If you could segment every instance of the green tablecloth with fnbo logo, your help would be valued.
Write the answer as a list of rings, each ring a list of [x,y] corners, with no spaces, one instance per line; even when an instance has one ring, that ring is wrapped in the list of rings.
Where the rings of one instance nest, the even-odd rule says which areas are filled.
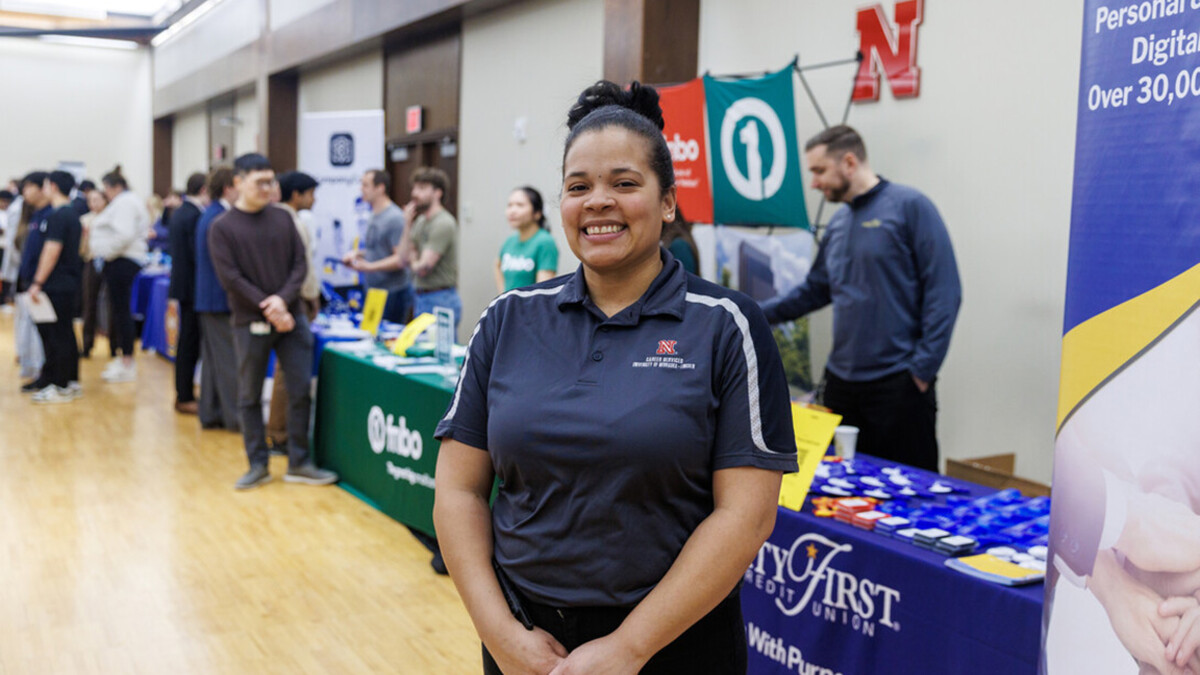
[[[389,354],[381,348],[376,352],[354,353],[327,347],[321,358],[317,391],[314,436],[314,454],[318,465],[337,471],[341,486],[396,520],[435,537],[432,519],[434,477],[439,444],[432,436],[452,397],[453,388],[443,375],[432,373],[404,374],[376,364],[374,359]]]

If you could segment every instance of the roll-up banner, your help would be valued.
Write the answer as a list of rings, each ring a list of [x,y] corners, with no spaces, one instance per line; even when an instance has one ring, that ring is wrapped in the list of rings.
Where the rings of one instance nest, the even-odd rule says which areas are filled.
[[[1042,672],[1051,673],[1200,673],[1200,383],[1200,185],[1200,1],[1112,2],[1085,0],[1073,197],[1050,537],[1051,566],[1046,590]]]
[[[313,263],[320,271],[322,280],[338,287],[359,284],[358,274],[338,263],[343,254],[352,249],[363,234],[360,230],[369,214],[369,206],[362,209],[360,179],[367,169],[384,169],[384,112],[380,110],[334,112],[301,114],[299,132],[299,167],[318,181],[313,209],[316,243]]]

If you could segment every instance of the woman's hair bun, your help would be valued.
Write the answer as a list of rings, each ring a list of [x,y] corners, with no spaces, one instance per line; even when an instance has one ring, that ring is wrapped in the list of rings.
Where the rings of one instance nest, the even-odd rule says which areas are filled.
[[[612,105],[628,109],[645,117],[661,131],[665,127],[657,91],[653,88],[634,81],[627,90],[612,81],[602,80],[584,90],[568,113],[568,129],[572,129],[589,114],[597,109]]]

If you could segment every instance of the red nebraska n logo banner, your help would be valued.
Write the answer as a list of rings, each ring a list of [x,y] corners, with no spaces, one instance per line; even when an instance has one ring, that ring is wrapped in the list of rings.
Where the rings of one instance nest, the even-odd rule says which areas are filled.
[[[660,340],[658,343],[658,348],[656,353],[659,355],[675,355],[676,353],[675,348],[677,344],[677,340]]]
[[[874,101],[880,98],[880,69],[886,74],[894,97],[898,98],[915,97],[919,95],[920,71],[916,64],[917,51],[918,27],[923,21],[923,0],[904,0],[895,3],[895,28],[888,22],[882,6],[878,4],[857,10],[857,29],[860,39],[859,48],[862,58],[856,78],[852,97],[853,101]]]

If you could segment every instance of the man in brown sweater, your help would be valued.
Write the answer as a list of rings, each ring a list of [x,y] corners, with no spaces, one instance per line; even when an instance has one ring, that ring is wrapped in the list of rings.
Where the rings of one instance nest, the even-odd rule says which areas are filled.
[[[261,393],[271,350],[277,354],[277,367],[285,373],[288,401],[288,470],[283,480],[322,486],[338,481],[335,473],[315,467],[310,458],[308,439],[310,404],[309,388],[314,342],[299,294],[308,266],[304,244],[288,213],[269,204],[276,177],[267,158],[255,152],[238,157],[234,163],[234,184],[239,196],[233,208],[215,220],[208,234],[209,249],[217,277],[228,296],[238,368],[238,409],[250,470],[236,482],[236,489],[248,489],[270,481],[267,447],[261,405]]]

